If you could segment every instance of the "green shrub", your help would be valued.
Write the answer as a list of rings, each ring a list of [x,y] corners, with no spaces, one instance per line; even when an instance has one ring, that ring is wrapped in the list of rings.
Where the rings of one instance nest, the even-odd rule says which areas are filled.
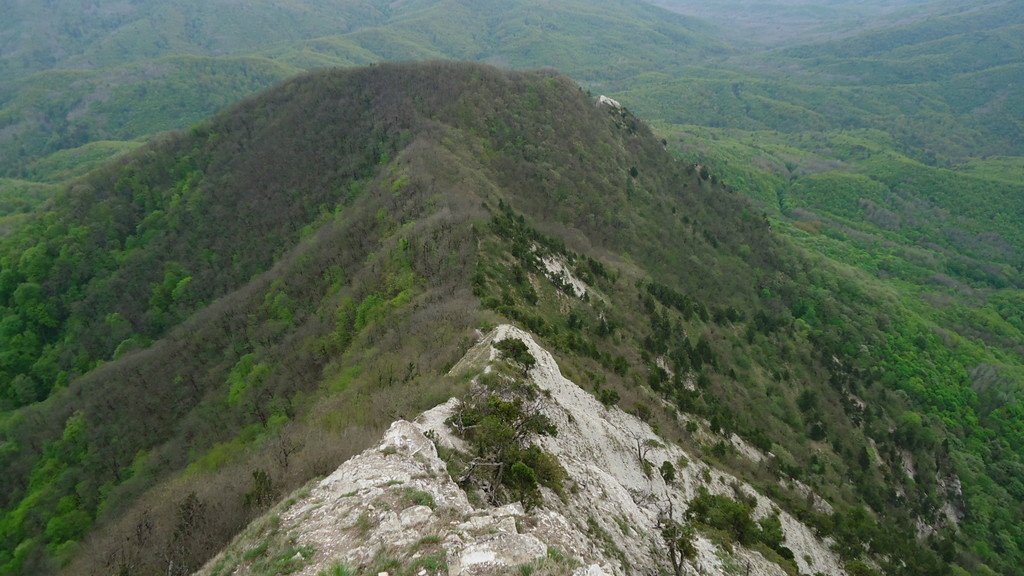
[[[675,479],[676,473],[674,465],[669,461],[664,461],[660,468],[660,472],[662,477],[666,483],[671,484]]]
[[[406,488],[402,491],[404,495],[412,504],[417,505],[426,506],[433,509],[436,505],[433,496],[428,492],[411,488]]]
[[[541,500],[537,475],[533,469],[521,461],[513,465],[504,481],[518,500],[529,510],[540,504]]]
[[[495,342],[493,345],[501,354],[503,358],[517,363],[523,366],[526,372],[535,366],[536,360],[529,350],[526,344],[521,340],[517,338],[508,338]]]
[[[477,385],[447,422],[456,434],[466,439],[473,449],[473,464],[469,464],[460,479],[460,483],[472,483],[488,489],[488,498],[492,504],[498,504],[507,497],[501,493],[503,488],[512,499],[520,500],[528,509],[541,503],[539,485],[547,486],[561,496],[564,492],[565,473],[555,457],[546,453],[530,441],[533,436],[553,435],[558,432],[550,419],[539,411],[536,401],[540,393],[538,388],[530,382],[493,372],[480,377]],[[517,345],[506,345],[515,352]]]
[[[355,571],[354,571],[346,565],[339,563],[335,563],[329,568],[318,573],[318,576],[355,576]]]
[[[751,506],[745,503],[736,501],[722,495],[711,495],[703,486],[697,497],[691,501],[687,516],[692,519],[701,523],[728,533],[741,544],[748,545],[758,541],[760,536],[760,528],[753,519]]]
[[[620,396],[617,391],[607,388],[600,388],[597,393],[597,398],[606,408],[610,408],[618,403],[620,399]]]

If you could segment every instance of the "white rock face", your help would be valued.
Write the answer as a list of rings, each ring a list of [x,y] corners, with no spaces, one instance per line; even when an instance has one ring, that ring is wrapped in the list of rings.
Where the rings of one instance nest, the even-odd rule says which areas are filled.
[[[621,109],[622,105],[617,101],[604,95],[600,95],[597,100],[598,105],[602,105],[609,106],[616,109]]]
[[[756,517],[763,518],[771,513],[772,502],[729,474],[710,469],[712,481],[706,483],[702,477],[706,466],[678,447],[664,442],[640,419],[617,408],[607,409],[591,395],[563,376],[551,354],[539,346],[528,333],[512,326],[504,325],[496,328],[480,345],[514,336],[524,341],[538,362],[529,377],[542,389],[550,392],[551,398],[543,409],[558,427],[558,436],[540,439],[541,445],[557,457],[580,490],[564,503],[548,499],[563,517],[571,519],[578,531],[586,536],[590,519],[615,541],[626,562],[588,536],[593,555],[582,559],[602,558],[616,574],[633,574],[638,566],[667,567],[667,553],[656,529],[658,514],[668,509],[670,500],[678,520],[687,508],[686,502],[696,496],[700,486],[706,486],[710,492],[733,496],[733,483],[757,499]],[[780,518],[788,546],[793,552],[801,573],[845,574],[838,558],[813,532],[790,515],[782,511]],[[637,453],[638,443],[644,445],[649,439],[660,445],[646,452],[646,458],[656,470],[665,460],[676,464],[683,455],[692,464],[677,471],[676,481],[669,487],[656,471],[648,477]],[[698,557],[690,567],[702,574],[726,574],[721,551],[702,538]],[[738,561],[745,566],[749,561],[751,574],[784,574],[780,567],[755,552],[736,549]],[[566,544],[563,549],[578,549]]]
[[[765,460],[765,455],[758,449],[747,442],[737,434],[733,433],[729,439],[730,443],[735,447],[738,452],[748,459],[754,462],[759,463]]]
[[[558,256],[545,256],[540,259],[546,271],[546,275],[553,280],[557,279],[566,284],[576,297],[581,299],[587,294],[587,286],[584,282],[573,275],[569,267],[562,257]]]
[[[702,485],[712,492],[732,496],[735,487],[757,499],[755,514],[759,519],[773,512],[771,502],[731,476],[711,468],[658,437],[645,422],[616,408],[605,409],[594,397],[563,377],[553,357],[523,331],[505,324],[492,331],[452,369],[452,373],[481,372],[497,355],[490,343],[512,337],[524,340],[537,362],[529,377],[548,394],[541,408],[558,427],[557,436],[538,439],[543,448],[557,457],[574,484],[563,500],[545,489],[543,506],[528,513],[519,505],[476,508],[449,476],[431,437],[441,446],[465,448],[444,423],[458,405],[452,400],[421,415],[415,422],[395,421],[378,446],[354,457],[280,513],[280,531],[296,544],[314,551],[296,575],[313,576],[339,561],[357,569],[371,566],[383,552],[414,560],[425,538],[445,552],[447,568],[436,573],[464,576],[518,572],[521,565],[546,559],[552,549],[575,561],[559,563],[553,573],[577,576],[601,576],[673,573],[657,527],[658,517],[671,508],[678,520]],[[782,568],[756,552],[735,545],[730,553],[699,534],[695,542],[697,556],[685,566],[686,574],[784,576]],[[780,514],[786,545],[793,551],[800,573],[845,574],[836,555],[805,526],[785,512]],[[656,469],[666,460],[676,464],[684,454],[690,465],[677,468],[676,481],[667,486]],[[249,574],[249,566],[243,561],[229,574]],[[655,468],[652,474],[645,473],[640,454]],[[252,546],[238,540],[232,546],[236,552]],[[224,552],[199,573],[209,574]]]

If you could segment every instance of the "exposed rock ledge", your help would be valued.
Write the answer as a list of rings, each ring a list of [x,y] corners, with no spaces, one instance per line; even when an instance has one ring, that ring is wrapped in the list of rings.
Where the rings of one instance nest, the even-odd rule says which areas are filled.
[[[536,574],[571,574],[578,576],[673,573],[656,525],[658,516],[671,503],[679,516],[703,484],[710,492],[733,495],[733,484],[757,499],[756,516],[769,515],[773,504],[741,482],[686,455],[689,465],[678,470],[676,481],[667,486],[658,473],[646,475],[637,455],[637,441],[655,440],[660,445],[646,454],[655,467],[663,461],[677,462],[684,451],[659,439],[646,423],[616,408],[605,409],[596,399],[563,376],[553,358],[524,331],[503,324],[490,333],[453,368],[452,372],[483,371],[496,355],[491,342],[511,337],[523,339],[538,362],[529,377],[549,395],[542,410],[558,425],[558,436],[540,439],[545,449],[556,455],[577,487],[563,500],[546,491],[543,506],[527,514],[518,503],[498,508],[474,506],[449,476],[433,442],[450,447],[460,444],[443,423],[457,404],[454,399],[421,415],[415,422],[395,421],[378,445],[344,463],[328,477],[289,500],[252,527],[198,573],[203,574],[250,574],[253,566],[252,553],[269,529],[287,539],[297,551],[295,575],[313,576],[339,562],[356,569],[378,565],[384,555],[418,567],[416,574],[476,575],[519,572],[520,566],[533,563]],[[689,574],[783,576],[786,572],[757,552],[734,545],[730,553],[699,534],[696,539],[697,557],[684,568]],[[784,512],[780,514],[786,546],[793,551],[800,573],[845,574],[836,555],[805,526]],[[430,562],[430,553],[445,562]]]

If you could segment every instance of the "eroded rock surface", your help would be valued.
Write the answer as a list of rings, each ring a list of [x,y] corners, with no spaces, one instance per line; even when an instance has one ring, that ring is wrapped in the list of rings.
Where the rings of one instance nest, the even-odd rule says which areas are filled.
[[[673,573],[658,527],[659,516],[671,512],[679,519],[702,485],[711,492],[732,496],[739,490],[756,500],[755,517],[762,518],[776,511],[771,501],[730,475],[711,468],[656,435],[646,423],[617,408],[605,408],[595,398],[562,375],[553,357],[523,331],[505,324],[490,332],[452,369],[453,373],[483,372],[497,357],[490,343],[512,337],[524,341],[537,361],[528,377],[546,393],[541,409],[557,424],[558,436],[537,439],[543,448],[557,457],[573,483],[564,499],[545,490],[544,505],[527,513],[518,503],[501,507],[475,506],[448,474],[445,463],[438,457],[438,447],[465,449],[460,439],[453,436],[444,421],[458,406],[454,399],[423,414],[415,422],[395,421],[378,446],[343,463],[335,472],[281,506],[260,524],[255,524],[201,572],[205,574],[250,574],[255,561],[246,559],[266,538],[277,538],[305,554],[295,574],[314,576],[340,562],[359,573],[390,565],[397,573],[466,575],[517,573],[523,565],[532,564],[536,574],[569,574],[581,576]],[[684,568],[689,574],[784,576],[786,571],[757,552],[736,545],[728,552],[698,533],[694,542],[697,554]],[[839,558],[810,529],[785,512],[779,513],[787,547],[793,551],[800,573],[844,574]],[[690,463],[677,468],[676,479],[668,485],[656,471],[663,461]]]

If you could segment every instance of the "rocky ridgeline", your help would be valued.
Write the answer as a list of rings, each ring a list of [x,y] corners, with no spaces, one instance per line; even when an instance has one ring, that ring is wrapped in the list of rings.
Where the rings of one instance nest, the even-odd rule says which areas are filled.
[[[545,393],[541,410],[558,426],[557,436],[537,439],[542,448],[556,456],[568,474],[571,486],[564,499],[545,489],[543,505],[527,512],[518,504],[495,507],[473,502],[450,477],[437,449],[463,449],[462,440],[452,435],[445,422],[459,404],[454,399],[421,415],[415,422],[395,421],[377,446],[343,463],[334,473],[277,506],[199,572],[206,575],[274,573],[274,561],[300,575],[399,574],[462,576],[505,573],[586,575],[673,574],[658,520],[671,513],[678,521],[702,485],[711,493],[734,496],[738,490],[757,501],[754,516],[760,519],[776,511],[770,501],[730,475],[707,466],[657,436],[645,422],[617,408],[608,408],[562,375],[553,357],[523,331],[503,324],[486,336],[452,369],[453,373],[482,372],[497,358],[491,343],[512,337],[524,340],[537,363],[528,376]],[[684,574],[785,576],[785,570],[758,552],[736,545],[722,547],[698,532],[694,539],[695,556],[683,566]],[[785,512],[778,513],[787,546],[802,574],[845,574],[837,557],[810,529]],[[685,462],[670,484],[654,469],[663,462]]]

